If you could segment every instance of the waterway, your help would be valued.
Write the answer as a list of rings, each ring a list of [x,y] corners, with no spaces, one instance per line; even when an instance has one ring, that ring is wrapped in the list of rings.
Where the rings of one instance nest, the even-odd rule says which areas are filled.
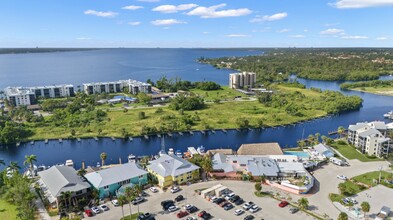
[[[271,142],[277,142],[284,148],[295,146],[297,141],[311,134],[319,133],[326,136],[329,131],[334,131],[340,126],[346,127],[351,124],[361,121],[383,120],[383,114],[393,109],[393,97],[384,96],[354,91],[341,91],[346,95],[357,95],[364,99],[363,107],[359,110],[325,118],[285,127],[271,128],[260,130],[243,131],[229,130],[225,132],[218,131],[206,135],[196,132],[192,135],[186,133],[182,136],[178,134],[165,138],[166,149],[171,148],[184,151],[190,146],[196,147],[203,145],[206,149],[221,148],[228,148],[237,149],[242,143]],[[108,156],[107,163],[117,163],[120,157],[124,163],[129,154],[140,155],[155,155],[160,149],[160,139],[156,136],[151,136],[148,141],[143,138],[134,138],[133,141],[118,139],[113,141],[109,138],[103,138],[97,141],[93,139],[87,139],[80,142],[73,140],[65,140],[61,143],[54,139],[47,144],[42,141],[36,141],[33,146],[29,143],[22,143],[19,147],[11,146],[3,146],[0,150],[0,159],[4,159],[7,164],[11,161],[17,161],[21,164],[24,160],[25,155],[36,154],[38,159],[37,164],[52,165],[70,159],[74,161],[76,168],[80,167],[83,160],[88,165],[94,165],[100,161],[100,152],[106,152]],[[257,51],[213,50],[190,50],[194,55],[186,57],[177,57],[183,61],[184,67],[179,61],[182,70],[179,76],[187,80],[199,80],[203,79],[214,80],[224,85],[228,84],[228,76],[229,70],[218,70],[209,66],[196,63],[195,59],[202,56],[208,57],[247,55],[261,52]],[[339,87],[341,82],[333,82],[299,79],[297,80],[302,83],[308,88],[313,87],[322,89],[340,91]],[[144,81],[147,77],[158,78],[159,74],[153,76],[145,75],[138,73],[136,78],[133,74],[122,76],[115,74],[116,79],[101,76],[100,80],[113,80],[127,78],[134,78]],[[161,67],[157,67],[156,72],[166,72]],[[95,81],[94,75],[90,74],[90,81]],[[393,79],[393,77],[388,76],[381,79]],[[33,60],[37,54],[30,54]],[[188,54],[184,48],[183,55]],[[106,56],[103,50],[99,52]],[[87,53],[85,52],[70,52],[72,53]],[[133,72],[130,66],[129,74]],[[51,57],[48,52],[45,56]],[[122,55],[116,55],[117,59]],[[159,63],[165,63],[161,59]],[[168,69],[168,73],[174,71]],[[2,59],[0,55],[0,65]],[[5,70],[0,68],[0,72]],[[57,81],[53,83],[62,83]],[[217,74],[212,76],[209,74]]]

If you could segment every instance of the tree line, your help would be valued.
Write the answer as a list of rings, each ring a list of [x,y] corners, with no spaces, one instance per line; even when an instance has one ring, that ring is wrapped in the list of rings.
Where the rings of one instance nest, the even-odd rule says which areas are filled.
[[[374,80],[370,81],[365,81],[348,83],[344,83],[340,85],[340,88],[344,90],[352,89],[357,88],[371,87],[376,88],[380,88],[393,87],[393,80]]]
[[[155,83],[149,79],[148,78],[147,83],[150,83],[151,85],[156,87],[162,91],[167,92],[176,92],[180,90],[189,91],[187,90],[194,89],[198,89],[206,91],[216,90],[220,90],[221,86],[218,84],[214,82],[210,81],[206,81],[194,82],[183,80],[182,79],[178,77],[168,79],[165,75],[155,82]]]

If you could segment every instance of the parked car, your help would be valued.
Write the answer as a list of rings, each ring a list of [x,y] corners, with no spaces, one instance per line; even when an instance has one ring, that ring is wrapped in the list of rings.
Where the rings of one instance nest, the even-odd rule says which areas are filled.
[[[144,191],[143,191],[138,195],[141,197],[145,197],[149,195]]]
[[[214,203],[219,204],[225,201],[225,199],[223,198],[219,198],[215,201],[214,202]]]
[[[172,205],[172,207],[171,205],[168,209],[169,212],[173,212],[179,209],[177,206]]]
[[[202,212],[198,213],[198,217],[202,217],[205,213],[206,215],[206,211],[200,211]]]
[[[210,201],[214,203],[216,202],[214,201],[216,201],[220,198],[213,196],[215,197],[212,197]]]
[[[100,209],[103,211],[108,211],[109,209],[109,207],[107,205],[103,204],[99,206],[99,210]]]
[[[144,197],[139,197],[135,198],[133,201],[132,199],[132,204],[135,205],[136,205],[144,201]]]
[[[177,202],[181,201],[185,198],[181,195],[180,195],[176,197],[175,200]]]
[[[347,201],[351,202],[353,204],[358,204],[357,200],[353,198],[349,197],[345,198],[347,199]]]
[[[260,209],[257,205],[253,205],[249,210],[251,213],[255,213],[256,212]]]
[[[347,205],[351,202],[347,199],[349,198],[343,198],[342,201],[345,205]]]
[[[178,187],[173,187],[170,191],[171,193],[175,193],[180,191],[180,188]]]
[[[91,209],[87,209],[86,208],[85,213],[88,217],[92,217],[93,215],[93,213]]]
[[[299,211],[299,210],[300,209],[296,208],[293,207],[289,209],[289,211],[292,215],[293,214]]]
[[[240,198],[240,199],[237,200],[233,203],[236,205],[240,205],[244,203],[244,200]]]
[[[248,215],[243,219],[246,220],[250,220],[254,219],[254,216],[252,215]]]
[[[174,201],[172,200],[165,200],[161,202],[162,207],[163,206],[167,204],[174,204]]]
[[[255,204],[253,202],[249,202],[245,204],[244,203],[243,208],[244,210],[248,210]]]
[[[92,206],[94,207],[91,207],[91,211],[92,210],[94,214],[99,214],[101,212],[100,209],[99,210],[96,206]]]
[[[226,200],[228,200],[237,195],[234,194],[236,193],[231,193],[226,196],[225,197]]]
[[[228,204],[231,204],[229,202],[225,201],[219,204],[220,207],[224,207]]]
[[[187,217],[186,220],[197,220],[197,218],[190,216],[191,217]]]
[[[238,210],[235,210],[234,214],[237,216],[242,214],[245,212],[241,209],[236,209]]]
[[[115,199],[110,202],[115,206],[119,206],[119,203],[117,199]]]
[[[150,213],[146,212],[148,213],[140,214],[137,219],[138,220],[152,220],[153,218],[153,217]]]
[[[190,204],[186,204],[184,207],[184,209],[188,211],[188,210],[194,206],[195,205]]]
[[[174,206],[174,201],[170,200],[166,200],[168,201],[163,201],[161,204],[163,208],[163,210],[167,210],[170,208],[168,207]]]
[[[241,198],[237,195],[234,196],[228,200],[233,203],[234,202],[238,200],[239,199]]]
[[[228,203],[224,206],[224,210],[229,210],[233,208],[234,207],[231,203]]]
[[[181,218],[187,216],[189,213],[186,211],[181,211],[175,215],[179,218]]]
[[[157,193],[159,190],[155,187],[150,187],[149,190],[154,193]]]
[[[347,177],[343,175],[337,175],[337,178],[343,180],[347,180]]]
[[[282,208],[287,206],[289,203],[286,201],[284,200],[282,201],[277,205]]]
[[[202,216],[200,217],[205,220],[212,218],[212,217],[210,213],[206,213]]]
[[[192,206],[189,210],[186,210],[190,213],[193,213],[198,211],[199,210],[196,206]]]

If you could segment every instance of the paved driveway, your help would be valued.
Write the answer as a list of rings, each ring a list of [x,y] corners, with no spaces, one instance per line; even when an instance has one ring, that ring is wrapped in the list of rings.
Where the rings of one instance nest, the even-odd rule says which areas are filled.
[[[330,163],[319,169],[314,172],[314,176],[316,179],[316,185],[312,191],[310,191],[314,194],[309,197],[310,204],[315,206],[314,208],[316,212],[322,215],[326,214],[333,219],[337,219],[339,212],[334,206],[331,202],[328,197],[329,193],[339,193],[338,188],[338,184],[343,181],[336,178],[337,175],[344,175],[350,178],[367,172],[376,171],[382,167],[383,170],[390,170],[389,163],[384,161],[378,162],[361,162],[357,160],[349,160],[350,166],[346,167],[340,167]]]

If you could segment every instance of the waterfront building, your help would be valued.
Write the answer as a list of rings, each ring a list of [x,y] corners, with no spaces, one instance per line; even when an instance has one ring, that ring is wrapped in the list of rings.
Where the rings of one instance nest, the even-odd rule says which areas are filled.
[[[386,137],[386,132],[388,129],[384,122],[378,121],[367,123],[358,123],[354,125],[350,125],[348,129],[348,142],[353,145],[361,152],[364,154],[367,154],[371,156],[376,156],[381,158],[387,156],[392,146],[390,142],[392,142],[390,138]]]
[[[115,196],[117,191],[122,188],[128,187],[132,187],[135,185],[146,185],[148,182],[147,172],[143,169],[135,162],[127,163],[100,170],[85,174],[85,177],[92,185],[95,188],[99,191],[99,197],[102,198],[113,196]]]
[[[43,192],[43,195],[46,196],[51,205],[58,207],[59,203],[62,199],[62,193],[71,192],[70,202],[81,198],[87,197],[91,191],[91,185],[87,182],[85,178],[78,176],[76,171],[74,168],[67,166],[53,166],[47,170],[42,171],[37,173],[40,177],[38,183]]]
[[[312,147],[314,148],[314,149],[318,154],[319,155],[323,157],[328,159],[329,158],[334,157],[334,151],[328,146],[322,143],[320,143]]]
[[[241,89],[246,87],[251,88],[252,88],[255,86],[256,82],[256,73],[248,72],[243,72],[241,73],[233,73],[229,75],[229,88],[236,89]]]
[[[195,180],[199,179],[199,169],[201,168],[183,159],[173,155],[162,154],[157,160],[150,161],[150,163],[147,167],[148,172],[157,177],[158,181],[158,185],[161,187],[166,187],[170,186],[174,184],[181,184]]]
[[[31,87],[29,88],[33,91],[37,98],[39,97],[52,98],[71,97],[75,96],[74,86],[70,84],[66,85],[67,84],[63,85],[43,86]]]
[[[6,98],[9,102],[10,105],[15,106],[26,106],[33,105],[37,104],[37,101],[36,96],[33,91],[29,88],[23,87],[6,87],[4,91]]]
[[[275,142],[271,142],[273,143],[261,143],[243,144],[241,145],[237,152],[238,155],[283,155],[283,152],[279,144]]]
[[[123,92],[128,89],[128,92],[132,94],[145,93],[151,93],[152,89],[150,84],[134,80],[129,79],[127,80],[121,80],[113,82],[105,82],[87,83],[83,84],[84,92],[89,95],[92,94],[113,93],[118,93]]]

